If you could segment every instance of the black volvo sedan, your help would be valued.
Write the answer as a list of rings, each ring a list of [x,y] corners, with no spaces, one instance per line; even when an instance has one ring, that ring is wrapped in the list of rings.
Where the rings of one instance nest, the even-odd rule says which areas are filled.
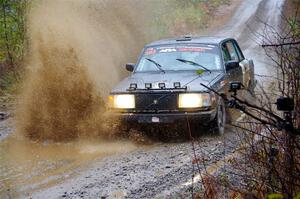
[[[108,102],[110,111],[115,115],[125,122],[138,124],[169,123],[177,123],[188,118],[193,120],[204,126],[210,125],[215,128],[218,134],[223,134],[226,120],[226,112],[224,103],[221,97],[220,97],[201,85],[201,83],[221,93],[227,94],[228,87],[228,83],[232,81],[237,81],[242,82],[247,89],[253,90],[254,86],[254,67],[252,61],[245,58],[236,40],[231,38],[211,37],[182,37],[184,38],[162,40],[151,43],[145,46],[136,64],[126,64],[126,69],[131,72],[130,76],[126,78],[113,88],[110,94]]]

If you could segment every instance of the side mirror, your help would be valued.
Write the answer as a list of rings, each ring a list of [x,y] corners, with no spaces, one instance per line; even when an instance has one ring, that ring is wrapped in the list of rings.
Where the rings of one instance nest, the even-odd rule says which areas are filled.
[[[238,68],[239,66],[239,62],[237,61],[229,61],[225,63],[226,71],[228,71],[232,69]]]
[[[135,64],[131,63],[127,63],[126,66],[126,70],[130,72],[134,72],[133,71],[135,67]]]

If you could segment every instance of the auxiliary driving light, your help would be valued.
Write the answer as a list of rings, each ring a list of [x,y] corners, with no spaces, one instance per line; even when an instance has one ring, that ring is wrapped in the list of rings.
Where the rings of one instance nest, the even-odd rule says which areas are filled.
[[[136,90],[137,88],[137,84],[135,83],[131,83],[129,89],[132,90]]]
[[[173,86],[174,84],[174,88],[180,88],[181,86],[180,82],[174,82]]]
[[[130,94],[121,94],[117,95],[110,95],[109,98],[109,104],[111,108],[122,109],[131,109],[135,108],[135,96]]]
[[[158,86],[160,89],[165,89],[166,88],[165,83],[159,83]]]
[[[152,84],[150,83],[145,83],[145,88],[147,89],[151,89],[152,88]]]
[[[211,98],[209,93],[185,93],[183,94],[179,94],[178,105],[179,108],[195,108],[206,107],[211,106]]]

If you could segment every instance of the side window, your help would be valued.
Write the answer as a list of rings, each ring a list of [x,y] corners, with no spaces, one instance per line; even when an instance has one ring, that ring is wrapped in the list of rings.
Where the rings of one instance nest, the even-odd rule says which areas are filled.
[[[225,63],[226,62],[230,60],[230,55],[228,51],[228,49],[227,49],[225,44],[223,44],[222,47],[222,51]]]
[[[233,61],[239,61],[239,57],[235,47],[232,41],[229,41],[225,43],[225,45],[229,53],[230,57],[230,59],[228,60]]]
[[[233,43],[236,51],[238,55],[240,61],[244,60],[244,58],[243,54],[240,49],[236,41],[233,42]]]

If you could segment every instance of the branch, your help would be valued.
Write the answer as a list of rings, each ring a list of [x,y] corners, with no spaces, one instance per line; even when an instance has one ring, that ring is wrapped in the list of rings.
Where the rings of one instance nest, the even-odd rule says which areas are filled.
[[[280,117],[276,115],[270,111],[265,109],[262,107],[257,106],[253,104],[251,104],[246,101],[244,101],[240,99],[235,96],[232,95],[231,97],[235,99],[237,101],[241,103],[246,105],[247,106],[252,108],[257,109],[266,113],[275,118],[279,121],[283,122],[284,120]]]
[[[278,47],[288,45],[295,45],[300,44],[300,40],[298,41],[285,43],[275,44],[263,44],[260,46],[265,47]]]

